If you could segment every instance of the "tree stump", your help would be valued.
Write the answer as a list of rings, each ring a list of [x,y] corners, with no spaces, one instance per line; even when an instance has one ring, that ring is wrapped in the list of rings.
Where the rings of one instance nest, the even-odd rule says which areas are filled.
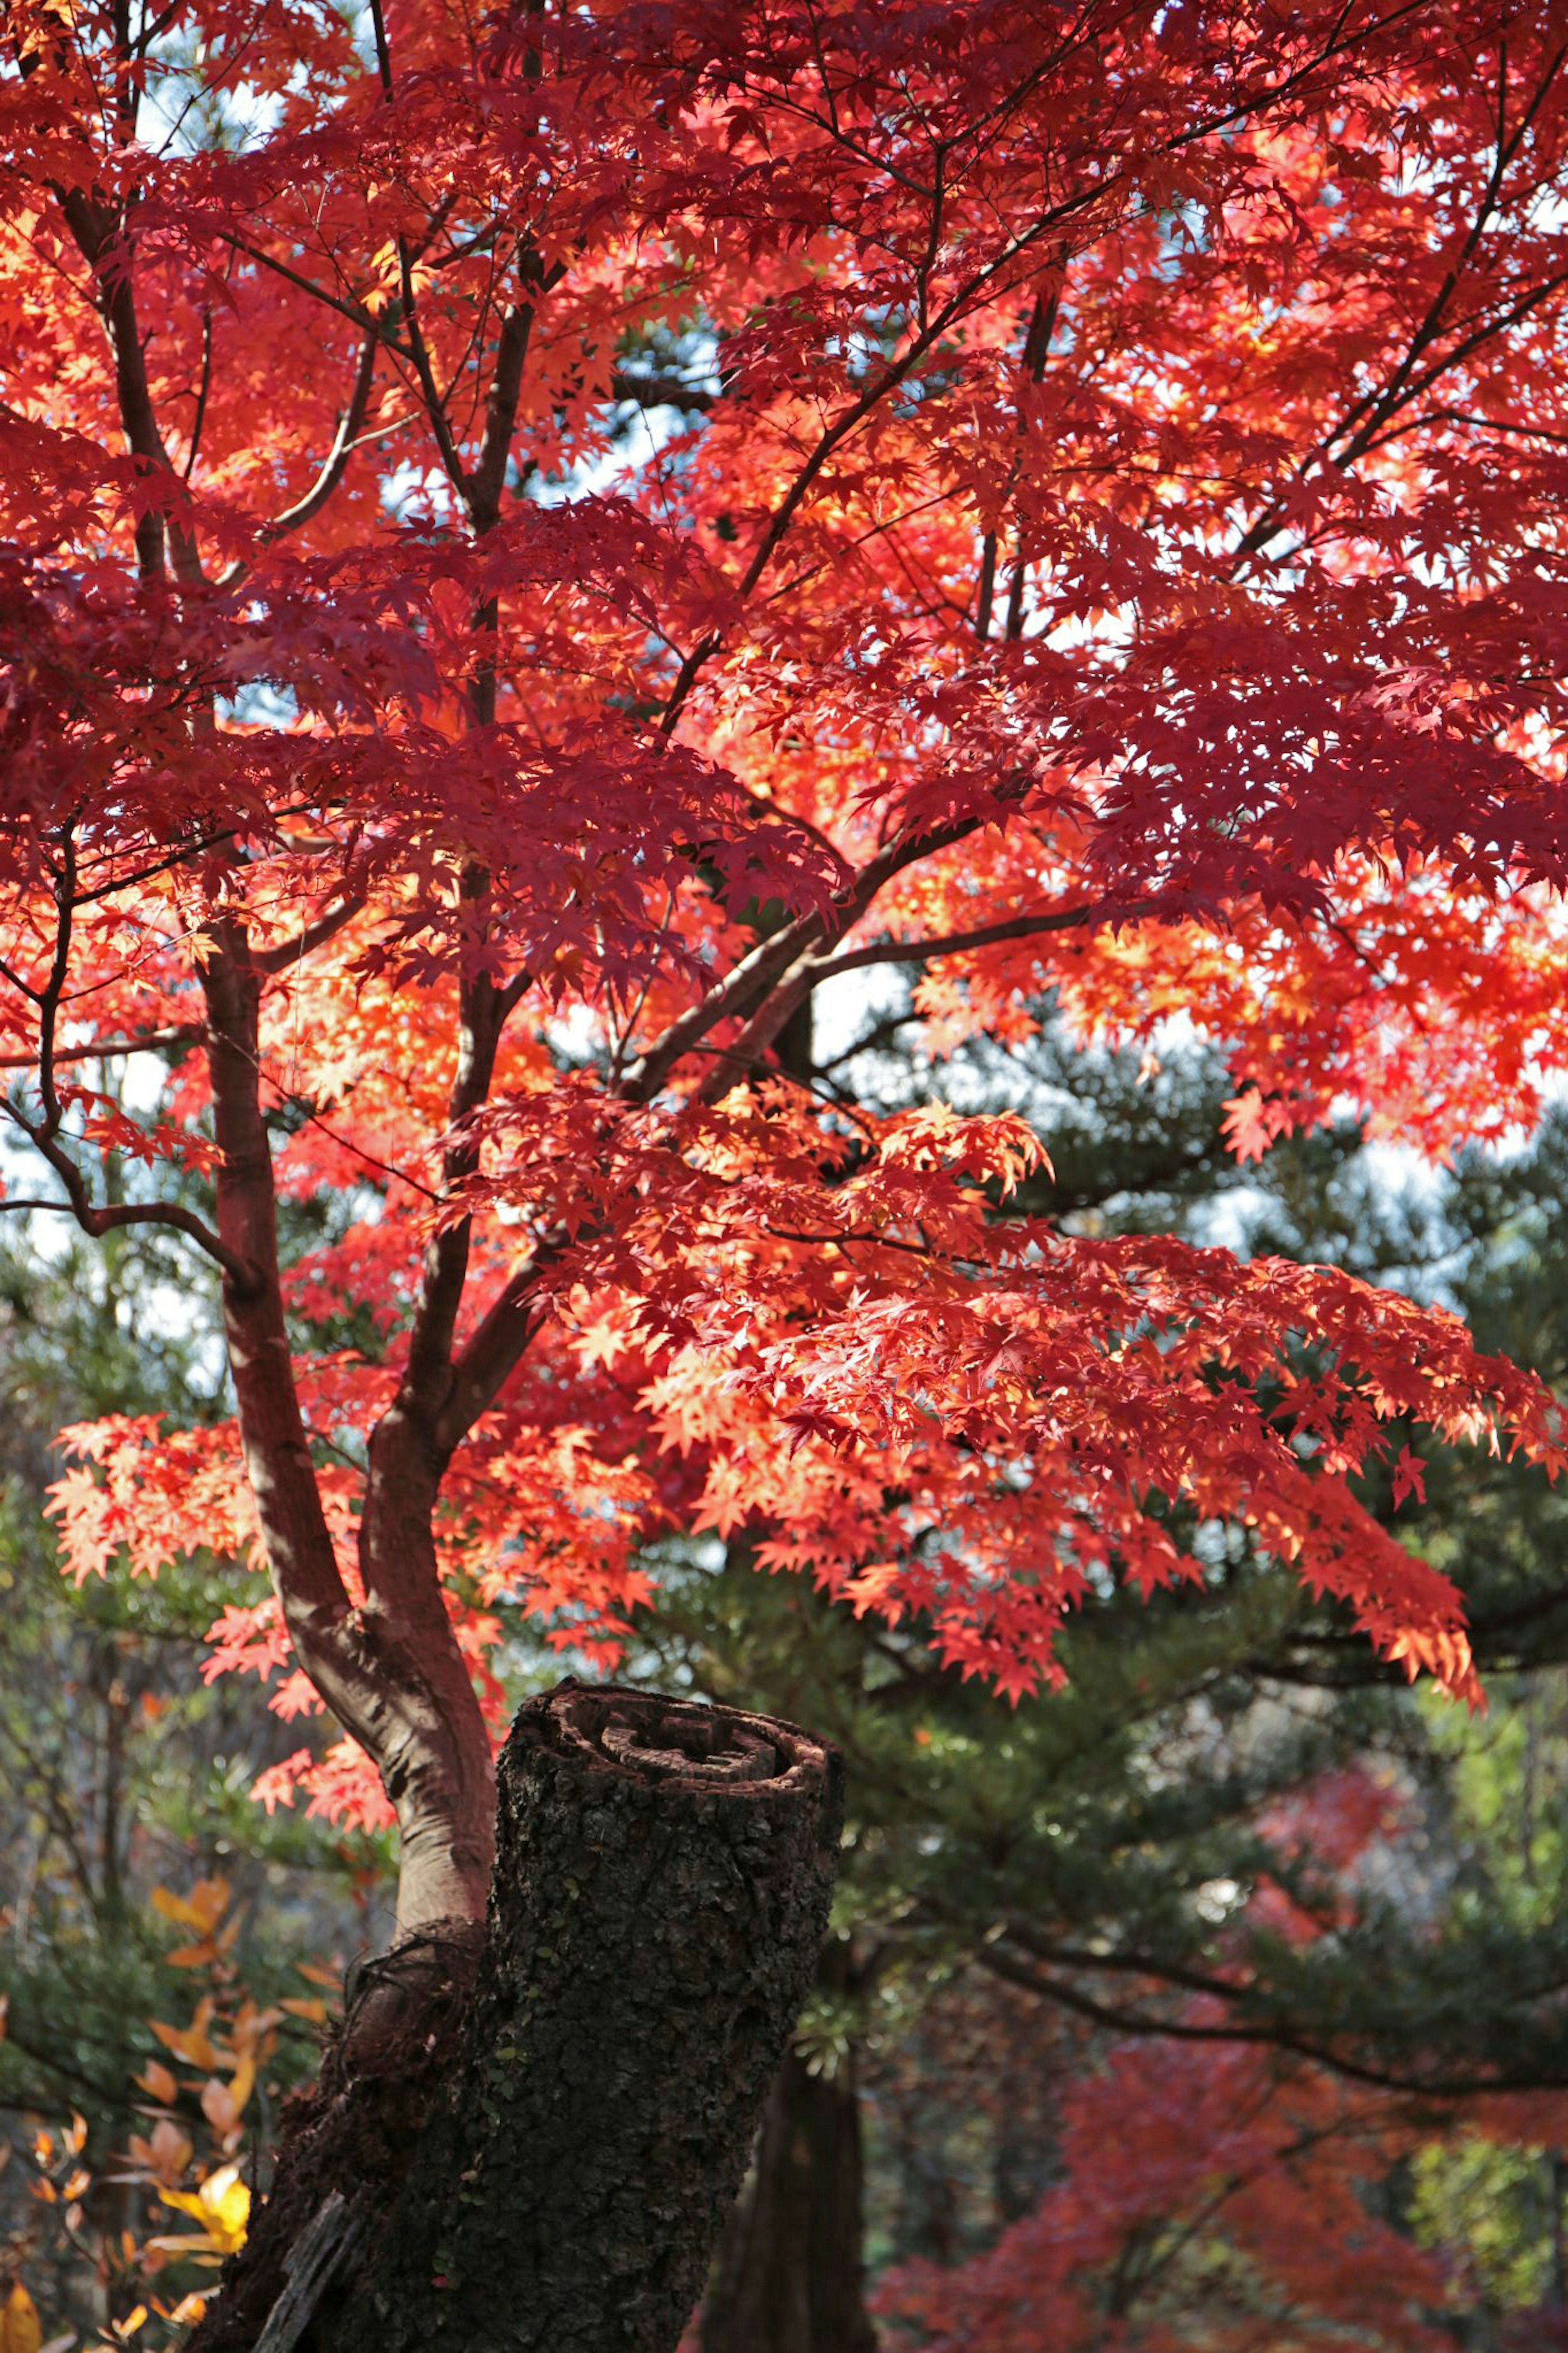
[[[810,1981],[837,1871],[843,1774],[837,1752],[781,1721],[618,1689],[567,1684],[521,1708],[500,1760],[497,1862],[485,1949],[447,2069],[417,2131],[405,2178],[318,2319],[319,2338],[337,2353],[674,2353],[741,2179],[765,2095]]]

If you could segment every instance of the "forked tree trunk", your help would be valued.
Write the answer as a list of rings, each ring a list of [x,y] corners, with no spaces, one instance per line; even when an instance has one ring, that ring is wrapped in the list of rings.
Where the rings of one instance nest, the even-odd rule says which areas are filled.
[[[371,1970],[380,2014],[363,2050],[352,2018],[314,2109],[281,2156],[274,2197],[196,2344],[212,2353],[673,2353],[739,2186],[767,2090],[811,1979],[837,1868],[843,1782],[837,1753],[779,1720],[571,1683],[521,1710],[500,1762],[497,1860],[486,1938],[434,1936]]]

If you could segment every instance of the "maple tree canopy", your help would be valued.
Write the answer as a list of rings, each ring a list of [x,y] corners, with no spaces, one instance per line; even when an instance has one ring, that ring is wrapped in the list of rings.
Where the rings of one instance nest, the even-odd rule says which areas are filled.
[[[1352,1482],[1417,1425],[1562,1461],[1555,1407],[1532,1377],[1475,1352],[1458,1319],[1326,1271],[1002,1214],[1049,1145],[1015,1117],[877,1112],[780,1045],[823,983],[884,964],[911,975],[930,1050],[1026,1038],[1052,990],[1083,1039],[1145,1037],[1174,1013],[1226,1044],[1242,1153],[1345,1102],[1434,1153],[1526,1123],[1564,1053],[1563,771],[1568,40],[1554,7],[1366,0],[1248,11],[1204,0],[643,0],[475,13],[440,1],[10,0],[0,70],[0,627],[4,633],[0,1052],[13,1079],[7,1207],[61,1207],[93,1232],[161,1220],[221,1275],[237,1417],[209,1429],[122,1417],[75,1430],[56,1506],[76,1573],[214,1546],[270,1567],[273,1589],[214,1629],[213,1670],[274,1673],[280,1714],[332,1706],[348,1735],[267,1775],[262,1795],[404,1827],[405,1923],[483,1903],[500,1605],[522,1604],[564,1645],[613,1654],[661,1533],[731,1531],[865,1611],[923,1613],[944,1656],[1016,1696],[1048,1678],[1061,1613],[1111,1579],[1201,1578],[1208,1530],[1228,1521],[1346,1608],[1384,1652],[1469,1687],[1460,1597],[1372,1521]],[[279,1268],[277,1203],[331,1197],[342,1215]]]

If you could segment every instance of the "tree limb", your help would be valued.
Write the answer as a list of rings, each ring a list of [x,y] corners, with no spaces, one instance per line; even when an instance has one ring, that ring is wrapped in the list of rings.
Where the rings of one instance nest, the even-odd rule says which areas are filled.
[[[375,358],[382,338],[370,332],[363,343],[348,403],[340,419],[333,444],[310,491],[263,528],[263,539],[270,541],[302,527],[323,508],[342,480],[367,410],[374,380]]]
[[[94,1206],[87,1194],[84,1181],[68,1156],[39,1146],[45,1156],[59,1174],[73,1197],[62,1201],[38,1197],[8,1197],[0,1200],[0,1214],[25,1210],[68,1214],[93,1240],[121,1228],[156,1225],[182,1234],[197,1244],[233,1280],[246,1280],[251,1271],[246,1262],[236,1259],[195,1213],[181,1205],[153,1202]]]
[[[179,482],[159,428],[153,403],[136,310],[132,277],[129,266],[110,270],[107,259],[125,224],[82,189],[68,189],[55,183],[55,192],[78,246],[97,281],[97,304],[109,338],[122,427],[132,453],[149,472],[166,476],[172,484]],[[149,511],[134,527],[138,561],[144,579],[161,576],[164,562],[165,527],[163,516]],[[187,589],[202,586],[205,578],[195,538],[172,521],[166,533],[175,578]]]
[[[285,972],[336,935],[365,905],[365,893],[358,890],[351,892],[336,905],[291,939],[263,949],[251,950],[251,963],[257,971],[270,977]]]
[[[1241,2042],[1279,2049],[1344,2077],[1379,2089],[1447,2100],[1511,2090],[1541,2089],[1568,2077],[1544,2078],[1536,2067],[1525,2075],[1414,2075],[1357,2059],[1282,2026],[1240,2021],[1213,2026],[1111,2007],[1060,1978],[1012,1957],[994,1943],[973,1956],[985,1969],[1118,2035],[1224,2044]]]
[[[811,986],[847,971],[878,964],[915,965],[1015,940],[1084,926],[1133,922],[1159,913],[1158,902],[1138,902],[1110,913],[1094,903],[1004,919],[961,932],[920,940],[875,943],[812,962]]]

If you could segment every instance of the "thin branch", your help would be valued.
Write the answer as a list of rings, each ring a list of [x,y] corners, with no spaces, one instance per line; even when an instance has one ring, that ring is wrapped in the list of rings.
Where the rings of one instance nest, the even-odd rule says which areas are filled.
[[[39,991],[22,978],[19,973],[5,960],[0,958],[0,976],[30,1002],[36,1005],[39,1002]],[[30,1055],[27,1059],[29,1066],[37,1058]]]
[[[839,958],[817,958],[809,954],[814,937],[820,937],[826,926],[815,917],[792,965],[750,994],[748,1023],[732,1050],[742,1062],[758,1063],[799,1005],[834,971],[849,967]],[[978,813],[925,834],[900,836],[861,871],[852,887],[835,905],[838,931],[846,931],[868,911],[885,884],[906,867],[966,839],[993,818]],[[702,1100],[710,1100],[722,1080],[717,1071],[700,1092]],[[1010,779],[1001,797],[1015,797],[1023,789],[1023,779]],[[879,960],[920,961],[918,955],[889,957],[885,952]],[[863,959],[866,952],[848,951],[845,955]],[[1058,919],[1046,919],[1053,928],[1062,927]]]
[[[466,1343],[453,1358],[450,1390],[436,1428],[438,1445],[448,1455],[495,1400],[542,1322],[546,1303],[539,1295],[543,1278],[568,1246],[564,1235],[551,1235],[539,1244],[527,1264],[513,1274],[494,1299]]]
[[[752,593],[810,489],[835,450],[908,376],[973,301],[988,290],[996,293],[1009,269],[1033,253],[1041,241],[1098,209],[1128,184],[1131,169],[1124,167],[1054,205],[956,288],[941,309],[925,322],[902,353],[886,364],[820,437],[772,512],[756,550],[736,589],[742,600]],[[1345,37],[1342,19],[1318,52],[1271,84],[1260,88],[1168,141],[1156,153],[1173,154],[1218,135],[1289,94],[1339,53],[1417,11],[1422,0],[1407,0],[1373,25]],[[720,632],[710,632],[683,659],[658,722],[659,733],[671,734],[700,673],[723,643]],[[875,168],[898,176],[885,158],[866,156]],[[934,202],[935,192],[909,182],[928,204]],[[820,118],[800,110],[825,129]]]
[[[175,869],[211,849],[237,840],[244,832],[256,830],[255,827],[231,826],[211,833],[197,835],[157,860],[76,894],[74,904],[79,910]],[[293,817],[316,815],[331,804],[316,799],[275,808],[268,813],[273,825]],[[36,993],[0,965],[0,972],[36,1002]],[[114,852],[86,861],[89,868],[110,861]]]
[[[447,1411],[454,1382],[453,1345],[471,1256],[472,1219],[465,1214],[434,1234],[426,1247],[396,1409],[411,1399],[429,1413]],[[460,979],[458,1068],[449,1101],[448,1137],[442,1156],[442,1193],[447,1197],[479,1165],[479,1146],[465,1124],[489,1096],[504,1024],[529,984],[521,973],[503,988],[481,973]],[[499,340],[481,446],[473,474],[458,483],[475,537],[482,537],[497,522],[534,314],[533,301],[523,300],[508,311]],[[496,675],[493,649],[481,659],[468,683],[473,725],[486,727],[495,717]],[[518,245],[518,272],[524,284],[543,290],[558,281],[563,269],[545,272],[531,239]],[[489,872],[475,861],[464,868],[458,889],[479,915],[490,890]],[[499,621],[498,602],[492,596],[475,616],[477,628],[492,644]],[[371,1499],[378,1493],[379,1472],[373,1466]]]
[[[300,528],[320,512],[336,489],[345,470],[367,411],[374,379],[375,357],[382,338],[374,332],[364,338],[349,401],[340,419],[333,443],[313,486],[300,500],[264,527],[262,536],[268,542]]]
[[[534,302],[526,299],[513,305],[505,315],[498,343],[482,444],[467,491],[470,515],[476,529],[482,532],[497,520],[528,348],[535,315]],[[519,275],[542,287],[543,280],[536,255],[527,247],[519,250]]]
[[[614,400],[644,407],[669,406],[685,411],[701,413],[712,409],[717,396],[708,389],[691,385],[671,375],[643,375],[626,369],[616,369],[611,379],[611,394]]]
[[[98,1208],[91,1204],[79,1173],[63,1154],[44,1153],[74,1196],[66,1200],[23,1197],[0,1198],[0,1213],[24,1209],[69,1214],[88,1235],[96,1240],[119,1228],[155,1225],[179,1232],[197,1244],[233,1281],[250,1281],[253,1272],[248,1262],[227,1250],[215,1232],[193,1212],[180,1205],[158,1203],[119,1204]],[[73,1188],[65,1174],[68,1167],[77,1181]]]
[[[873,541],[900,529],[902,525],[963,495],[957,485],[935,493],[872,525],[846,541],[838,543],[834,554],[796,574],[768,592],[766,601],[773,604],[792,596],[841,560]]]
[[[106,332],[114,365],[116,397],[121,427],[132,455],[148,472],[179,481],[160,431],[147,373],[145,353],[137,316],[133,280],[129,264],[110,269],[108,259],[125,222],[86,191],[50,183],[79,249],[94,276],[96,303]],[[134,533],[139,568],[145,580],[162,576],[166,543],[176,580],[186,589],[201,587],[205,578],[195,541],[181,525],[151,509],[138,519]]]
[[[77,871],[73,828],[63,827],[60,838],[60,867],[53,883],[57,908],[56,944],[49,975],[37,998],[39,1013],[37,1062],[39,1092],[45,1113],[43,1126],[33,1135],[36,1143],[58,1134],[63,1115],[54,1082],[56,1029],[59,1008],[69,967]]]
[[[799,917],[777,934],[759,941],[699,1003],[671,1022],[659,1040],[626,1070],[620,1092],[629,1101],[646,1102],[658,1092],[674,1065],[721,1020],[746,1013],[758,996],[772,987],[821,928],[819,917]]]
[[[394,95],[394,81],[389,47],[381,0],[370,0],[370,8],[379,75],[384,99],[390,102]]]
[[[1459,342],[1417,375],[1412,372],[1440,332],[1449,303],[1476,253],[1488,223],[1499,206],[1505,175],[1568,55],[1567,45],[1552,58],[1531,103],[1510,138],[1506,131],[1506,60],[1500,69],[1498,129],[1493,162],[1465,241],[1453,258],[1394,372],[1383,386],[1363,395],[1299,461],[1289,479],[1300,482],[1321,462],[1342,472],[1374,446],[1390,419],[1492,336],[1516,322],[1564,281],[1562,273],[1516,301],[1500,317]],[[1233,562],[1239,569],[1276,535],[1284,498],[1277,495],[1255,520],[1238,543]]]
[[[158,1224],[184,1233],[207,1253],[235,1282],[245,1283],[254,1280],[255,1270],[246,1259],[231,1250],[195,1212],[181,1205],[153,1203],[97,1205],[92,1200],[86,1177],[59,1138],[61,1111],[50,1074],[43,1121],[31,1121],[14,1102],[0,1102],[0,1112],[19,1128],[58,1177],[68,1198],[63,1201],[40,1200],[34,1206],[69,1213],[87,1234],[97,1240],[119,1227]],[[42,1050],[39,1059],[41,1079],[46,1065]]]
[[[1160,913],[1157,902],[1137,902],[1110,912],[1100,904],[1082,904],[1039,914],[1005,919],[968,930],[918,941],[877,943],[811,963],[811,987],[849,970],[882,963],[903,965],[924,964],[950,955],[1030,936],[1041,935],[1085,925],[1139,921]]]
[[[202,364],[188,451],[182,471],[182,480],[188,485],[197,460],[202,438],[212,378],[213,350],[214,339],[211,310],[209,305],[203,311]]]
[[[1506,2074],[1425,2077],[1357,2060],[1282,2026],[1237,2021],[1209,2026],[1112,2007],[1055,1977],[1009,1957],[994,1943],[974,1956],[986,1970],[1119,2035],[1220,2044],[1243,2042],[1280,2049],[1349,2079],[1378,2088],[1447,2100],[1509,2090],[1546,2088],[1549,2081],[1536,2069],[1524,2078]]]
[[[863,1054],[875,1051],[891,1043],[900,1029],[907,1027],[918,1018],[911,1010],[904,1009],[880,1018],[848,1045],[829,1058],[813,1065],[813,1076],[831,1082],[830,1073]]]
[[[1411,434],[1444,423],[1469,425],[1489,432],[1537,439],[1556,447],[1568,447],[1568,433],[1536,425],[1488,417],[1481,413],[1450,405],[1425,411],[1392,427],[1368,446],[1369,451],[1381,449]]]
[[[251,962],[257,970],[271,977],[287,971],[337,934],[353,918],[362,912],[366,902],[364,892],[354,890],[293,938],[270,947],[251,950]]]
[[[199,1042],[205,1032],[200,1024],[181,1024],[139,1037],[102,1039],[77,1047],[55,1050],[53,1059],[56,1064],[114,1059],[139,1052],[158,1050],[170,1046]],[[24,1054],[0,1054],[0,1069],[30,1070],[37,1065],[37,1054],[31,1052]]]
[[[1036,304],[1023,358],[1033,384],[1037,386],[1043,380],[1066,280],[1065,259],[1058,269],[1048,300]],[[1021,522],[1017,528],[1017,545],[1004,627],[1005,641],[1015,644],[1023,634],[1024,599],[1028,567]],[[1022,470],[1022,450],[1014,459],[1010,483],[1015,491]],[[1021,442],[1028,430],[1022,403],[1017,416],[1017,431]]]
[[[983,642],[988,640],[994,596],[998,548],[998,533],[992,527],[984,536],[974,630],[976,638]]]
[[[620,1092],[628,1100],[645,1103],[657,1093],[679,1059],[700,1044],[720,1021],[752,1017],[733,1051],[742,1061],[757,1060],[806,990],[792,987],[788,997],[773,993],[829,928],[826,917],[814,913],[800,917],[755,946],[695,1006],[671,1022],[664,1036],[627,1070]],[[834,903],[831,919],[837,934],[848,930],[868,910],[888,881],[909,865],[963,840],[994,818],[990,812],[956,820],[926,833],[900,836],[864,867]],[[1010,777],[997,797],[1016,797],[1026,780]]]
[[[411,253],[406,239],[400,235],[397,241],[402,308],[407,338],[407,353],[418,380],[427,420],[448,480],[471,512],[471,483],[464,468],[419,322],[416,301]]]
[[[302,1113],[307,1123],[320,1129],[330,1140],[380,1175],[408,1187],[437,1207],[443,1197],[405,1170],[368,1151],[332,1125],[301,1095],[269,1072],[258,1054],[237,1040],[229,1040],[232,1050],[250,1064],[259,1082],[270,1088],[282,1104],[287,1104]],[[253,954],[250,960],[253,966],[260,966],[262,959]]]
[[[406,360],[413,356],[407,346],[399,340],[389,320],[373,313],[362,302],[339,297],[258,246],[254,245],[235,231],[218,227],[214,231],[215,237],[338,314],[367,334],[374,334],[393,353]]]

